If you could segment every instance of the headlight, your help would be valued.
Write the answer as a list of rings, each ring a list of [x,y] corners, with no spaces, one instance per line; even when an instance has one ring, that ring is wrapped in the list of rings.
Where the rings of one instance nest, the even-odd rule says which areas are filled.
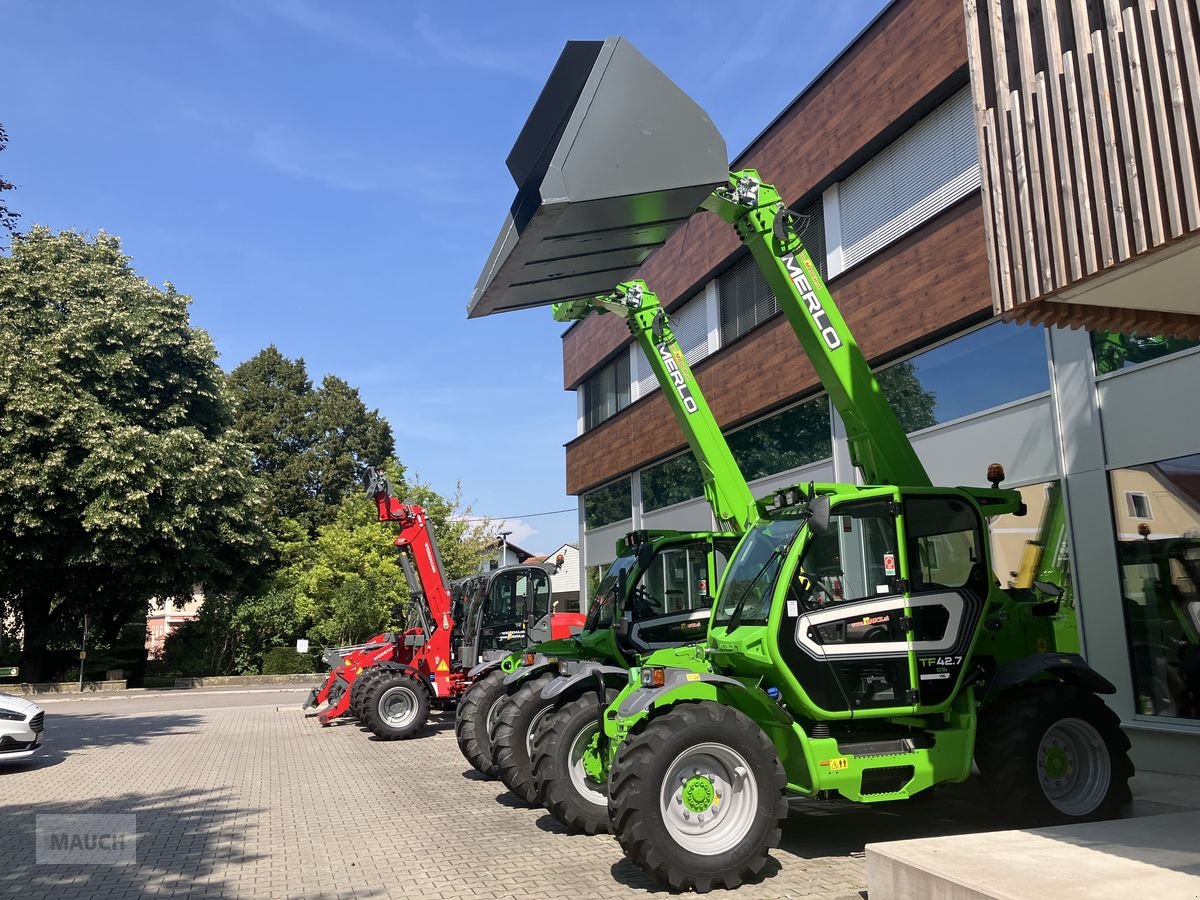
[[[558,662],[557,670],[560,676],[568,676],[571,672],[571,660],[562,660]]]
[[[537,658],[537,654],[533,653],[527,653],[524,657],[524,666],[530,667],[534,665]]]
[[[19,721],[25,721],[26,715],[22,713],[6,710],[0,710],[0,720]]]
[[[661,687],[665,685],[665,677],[666,671],[664,667],[643,667],[641,673],[641,683],[643,687]]]

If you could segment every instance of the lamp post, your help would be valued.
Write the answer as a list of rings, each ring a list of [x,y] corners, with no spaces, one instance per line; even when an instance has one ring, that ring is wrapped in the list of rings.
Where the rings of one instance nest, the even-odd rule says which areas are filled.
[[[503,531],[499,532],[502,551],[500,561],[500,567],[502,568],[506,565],[507,557],[507,537],[512,533],[511,529],[510,531]]]

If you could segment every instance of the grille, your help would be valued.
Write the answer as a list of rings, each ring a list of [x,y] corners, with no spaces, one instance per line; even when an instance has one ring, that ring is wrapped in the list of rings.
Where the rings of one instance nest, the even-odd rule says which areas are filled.
[[[39,711],[29,722],[29,726],[33,732],[37,733],[43,731],[44,725],[44,712]]]
[[[0,754],[11,752],[20,752],[34,748],[34,743],[18,741],[8,735],[0,736]]]

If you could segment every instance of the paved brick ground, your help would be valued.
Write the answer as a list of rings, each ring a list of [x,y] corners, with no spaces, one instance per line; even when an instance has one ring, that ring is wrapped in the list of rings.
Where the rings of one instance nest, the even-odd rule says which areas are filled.
[[[156,710],[149,702],[48,704],[48,752],[38,765],[0,772],[0,896],[22,897],[352,897],[491,898],[630,897],[662,892],[624,858],[612,837],[568,836],[544,811],[521,808],[501,784],[476,777],[458,753],[449,716],[436,720],[425,737],[401,743],[378,742],[352,723],[323,729],[298,710],[301,694],[239,699],[238,703],[271,702],[271,706],[238,705],[219,697],[206,702],[231,704],[211,709],[182,693]],[[969,800],[953,794],[949,799],[885,809],[798,803],[763,882],[739,889],[737,899],[813,897],[857,899],[865,888],[862,849],[866,842],[980,829]],[[137,867],[35,866],[34,813],[134,813],[138,825]]]

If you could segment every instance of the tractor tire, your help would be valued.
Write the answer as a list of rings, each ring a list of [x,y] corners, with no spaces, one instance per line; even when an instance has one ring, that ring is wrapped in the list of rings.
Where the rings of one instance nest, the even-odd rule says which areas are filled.
[[[731,890],[761,873],[770,852],[778,844],[787,810],[785,774],[772,742],[753,720],[734,708],[708,701],[681,704],[648,722],[642,730],[631,735],[618,749],[609,776],[608,807],[612,829],[626,855],[656,880],[676,891],[706,892],[719,885]]]
[[[390,671],[383,676],[373,680],[367,690],[362,703],[362,721],[373,734],[382,740],[401,740],[409,738],[420,732],[426,723],[429,711],[430,699],[428,689],[416,678],[404,672]]]
[[[542,688],[555,678],[554,674],[546,673],[525,681],[500,708],[495,720],[495,728],[491,735],[491,754],[496,776],[523,802],[532,805],[536,802],[530,760],[530,756],[533,728],[541,718],[550,713],[555,705],[554,701],[541,699]]]
[[[500,707],[507,698],[504,683],[506,673],[496,668],[474,683],[459,702],[455,722],[455,735],[460,749],[466,759],[476,770],[490,777],[495,777],[496,772],[491,753],[490,731]]]
[[[975,754],[983,785],[993,804],[1006,818],[1027,825],[1063,824],[1117,818],[1131,798],[1128,782],[1134,771],[1129,757],[1130,741],[1120,728],[1118,718],[1097,695],[1080,687],[1056,682],[1043,682],[1023,687],[985,706],[980,715]]]
[[[359,673],[350,686],[350,694],[349,713],[356,718],[362,720],[362,704],[368,688],[373,681],[385,674],[387,670],[372,666]]]
[[[550,814],[572,832],[591,835],[610,832],[607,802],[607,785],[588,776],[583,767],[583,752],[599,731],[598,697],[594,692],[589,692],[545,716],[535,728],[532,745],[532,769],[536,800],[548,810]],[[606,706],[616,699],[617,691],[610,688],[606,693]]]

